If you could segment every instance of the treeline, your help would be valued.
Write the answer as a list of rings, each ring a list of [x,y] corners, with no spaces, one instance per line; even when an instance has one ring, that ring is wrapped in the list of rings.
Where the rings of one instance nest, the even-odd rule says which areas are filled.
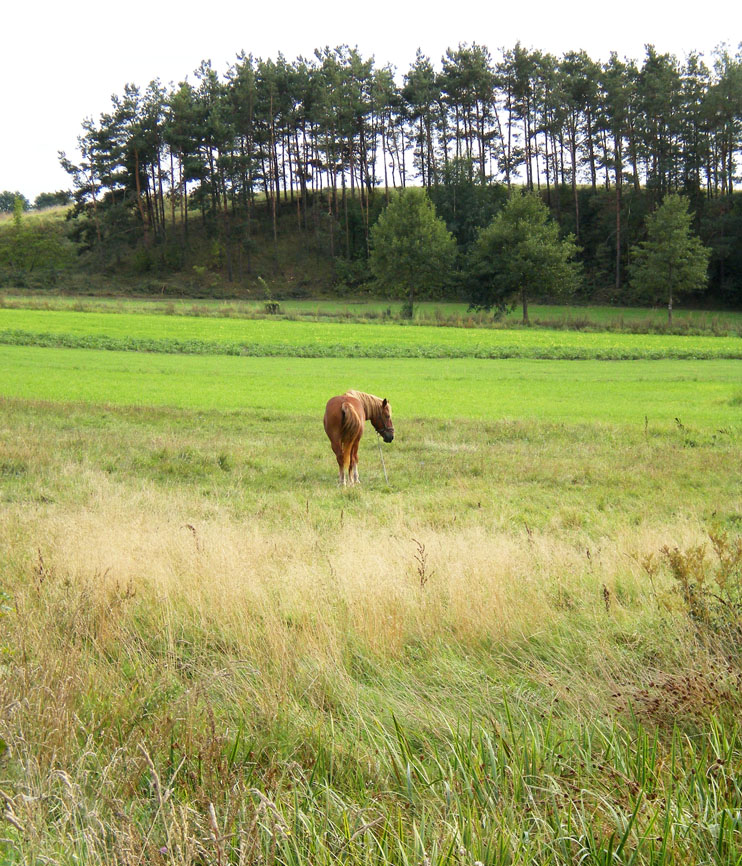
[[[68,205],[72,200],[72,194],[68,191],[64,190],[40,193],[35,199],[33,203],[20,191],[2,190],[0,194],[0,214],[12,214],[18,202],[23,212],[31,209],[42,210],[53,207]]]
[[[85,120],[79,142],[82,159],[77,165],[60,155],[74,182],[78,237],[101,263],[120,259],[126,249],[138,248],[142,266],[191,267],[194,230],[209,234],[215,260],[230,281],[252,275],[255,248],[271,244],[278,265],[280,237],[286,226],[307,246],[334,259],[347,281],[364,278],[370,229],[393,188],[423,185],[464,252],[503,202],[508,187],[518,184],[539,191],[565,232],[576,235],[591,291],[622,293],[629,250],[641,237],[646,214],[670,191],[688,196],[698,231],[711,250],[711,290],[730,302],[742,302],[742,201],[733,193],[742,142],[742,56],[720,48],[709,63],[694,52],[681,61],[648,45],[642,62],[612,56],[606,63],[595,62],[584,51],[555,56],[518,45],[494,58],[485,47],[473,43],[448,50],[437,68],[421,51],[402,76],[347,47],[318,50],[312,58],[262,60],[242,53],[223,76],[204,61],[191,80],[167,87],[155,80],[143,91],[129,84],[98,120]]]

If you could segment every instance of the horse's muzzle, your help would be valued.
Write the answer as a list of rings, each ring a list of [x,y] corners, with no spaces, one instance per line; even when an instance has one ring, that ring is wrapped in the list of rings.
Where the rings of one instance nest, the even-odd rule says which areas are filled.
[[[381,435],[385,443],[389,443],[393,441],[394,435],[394,430],[383,430],[380,435]]]

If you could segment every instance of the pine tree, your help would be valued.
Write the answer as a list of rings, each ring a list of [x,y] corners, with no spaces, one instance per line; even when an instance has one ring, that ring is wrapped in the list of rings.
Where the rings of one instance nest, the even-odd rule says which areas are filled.
[[[558,224],[550,219],[547,209],[537,194],[514,192],[503,209],[486,228],[481,231],[469,254],[466,271],[472,307],[504,310],[514,299],[519,298],[522,305],[523,323],[528,323],[528,301],[534,293],[545,293],[552,297],[570,295],[580,283],[580,267],[574,260],[577,250],[572,235],[560,240]]]
[[[456,250],[455,242],[442,220],[436,216],[435,209],[424,190],[409,188],[394,196],[371,230],[370,268],[380,286],[402,296],[407,295],[404,313],[411,318],[416,293],[442,287],[450,277]]]
[[[677,194],[667,195],[663,203],[646,219],[647,239],[632,249],[633,261],[630,267],[632,287],[639,293],[654,300],[666,296],[668,305],[668,325],[672,325],[673,302],[679,295],[704,289],[707,283],[707,269],[710,252],[691,231],[691,218],[686,199]]]

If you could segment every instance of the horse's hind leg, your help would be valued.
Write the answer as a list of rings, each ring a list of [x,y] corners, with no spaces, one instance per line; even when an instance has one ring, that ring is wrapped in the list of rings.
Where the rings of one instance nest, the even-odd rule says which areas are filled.
[[[337,446],[333,445],[333,449],[338,463],[339,471],[339,483],[342,487],[353,483],[351,463],[352,457],[352,446],[341,442]]]
[[[358,470],[358,448],[360,440],[360,436],[353,444],[351,448],[350,461],[350,475],[352,483],[356,484],[361,482],[360,481]]]
[[[338,446],[337,449],[333,448],[335,453],[339,469],[339,476],[338,481],[341,486],[346,486],[346,474],[348,474],[348,469],[346,461],[346,455],[343,451],[342,446]]]

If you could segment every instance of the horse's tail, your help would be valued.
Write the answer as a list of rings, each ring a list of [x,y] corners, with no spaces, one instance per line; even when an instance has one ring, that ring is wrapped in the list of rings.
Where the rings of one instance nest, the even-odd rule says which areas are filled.
[[[341,405],[342,422],[341,423],[341,443],[344,447],[356,439],[362,426],[361,420],[355,408],[351,403],[344,401]]]

